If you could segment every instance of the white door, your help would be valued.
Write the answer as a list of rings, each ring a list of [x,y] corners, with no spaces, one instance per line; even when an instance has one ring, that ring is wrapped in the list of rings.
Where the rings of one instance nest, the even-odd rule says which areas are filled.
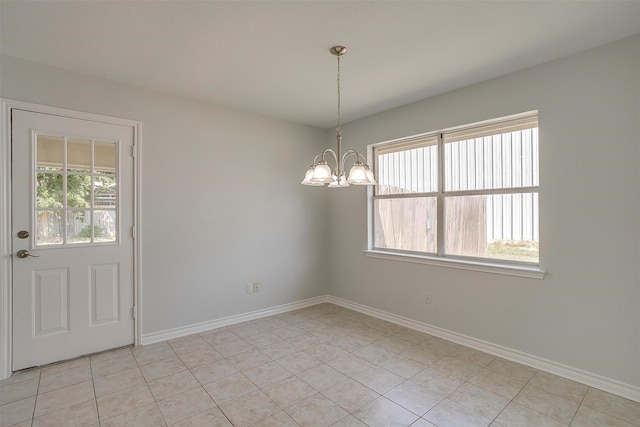
[[[134,214],[134,161],[133,156],[134,128],[13,109],[12,114],[12,176],[13,322],[13,371],[134,343],[133,303],[134,299],[134,243],[133,236]]]

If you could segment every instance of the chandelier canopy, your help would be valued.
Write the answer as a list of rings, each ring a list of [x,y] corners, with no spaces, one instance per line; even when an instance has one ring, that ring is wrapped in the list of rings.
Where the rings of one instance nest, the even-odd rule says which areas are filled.
[[[340,59],[342,55],[346,54],[347,48],[343,46],[335,46],[330,49],[331,54],[335,55],[337,59],[337,126],[336,130],[337,148],[337,152],[329,148],[318,154],[314,159],[313,163],[306,172],[302,184],[312,186],[321,186],[328,184],[328,188],[336,188],[347,187],[351,185],[376,185],[373,172],[369,167],[364,156],[352,149],[348,150],[342,155],[341,111],[340,70]],[[345,161],[352,156],[356,157],[347,177],[345,173]],[[333,171],[327,160],[331,160],[333,164]]]

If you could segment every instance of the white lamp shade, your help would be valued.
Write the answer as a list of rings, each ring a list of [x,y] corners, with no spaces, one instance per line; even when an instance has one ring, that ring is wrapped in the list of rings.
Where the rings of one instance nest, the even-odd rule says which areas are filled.
[[[314,167],[310,167],[305,173],[305,177],[301,183],[301,184],[305,185],[314,186],[320,186],[324,185],[321,183],[317,183],[309,181],[312,177],[314,173]]]
[[[366,173],[366,169],[362,165],[356,164],[351,168],[347,181],[349,184],[360,185],[367,185],[370,183]]]
[[[366,175],[369,181],[369,185],[377,185],[377,183],[375,180],[373,172],[371,169],[366,169]]]
[[[332,172],[330,168],[327,164],[319,164],[315,167],[313,175],[310,179],[310,182],[315,183],[329,183],[333,182]]]

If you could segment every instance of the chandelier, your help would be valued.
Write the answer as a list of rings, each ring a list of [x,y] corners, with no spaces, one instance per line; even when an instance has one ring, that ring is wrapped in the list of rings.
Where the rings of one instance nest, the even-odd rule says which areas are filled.
[[[376,185],[373,173],[366,162],[366,158],[356,151],[351,149],[342,154],[342,147],[341,118],[340,111],[341,103],[340,80],[340,57],[347,52],[347,48],[343,46],[335,46],[330,49],[331,54],[335,55],[337,59],[337,126],[336,130],[337,134],[337,151],[328,148],[314,158],[313,164],[308,169],[302,182],[303,185],[320,186],[327,184],[329,188],[336,188],[347,187],[351,185]],[[351,156],[355,157],[353,165],[350,170],[347,178],[345,174],[345,162]],[[327,161],[331,160],[334,166],[333,171]]]

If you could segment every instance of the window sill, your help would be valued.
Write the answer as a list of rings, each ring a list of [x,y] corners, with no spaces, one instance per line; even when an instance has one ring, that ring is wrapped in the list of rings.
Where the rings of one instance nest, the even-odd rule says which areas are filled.
[[[433,265],[442,267],[451,268],[514,276],[543,280],[546,272],[538,267],[533,267],[514,265],[506,265],[464,260],[446,258],[439,258],[421,255],[392,253],[376,250],[365,250],[364,252],[367,257],[405,262]]]

